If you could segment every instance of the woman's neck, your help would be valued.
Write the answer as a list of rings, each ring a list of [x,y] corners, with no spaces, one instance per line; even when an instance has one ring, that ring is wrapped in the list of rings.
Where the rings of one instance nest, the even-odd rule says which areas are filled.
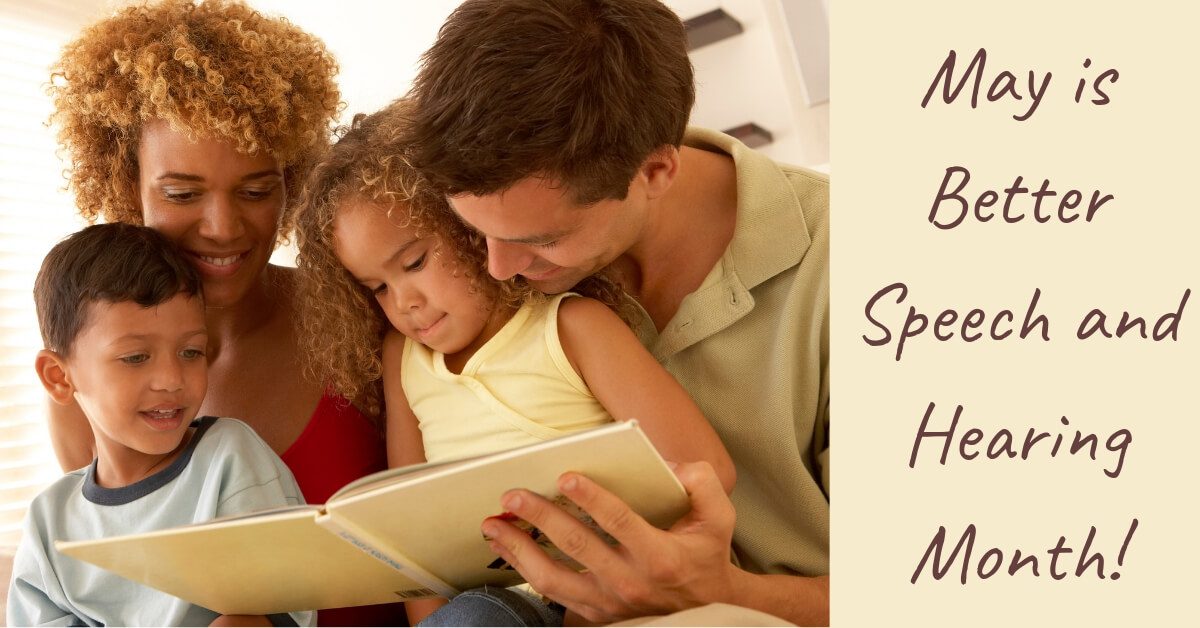
[[[205,315],[209,339],[210,363],[223,350],[242,338],[268,326],[277,315],[282,306],[282,300],[290,295],[290,286],[285,286],[287,272],[277,267],[268,265],[261,274],[259,279],[243,298],[236,303],[223,306],[207,306]]]

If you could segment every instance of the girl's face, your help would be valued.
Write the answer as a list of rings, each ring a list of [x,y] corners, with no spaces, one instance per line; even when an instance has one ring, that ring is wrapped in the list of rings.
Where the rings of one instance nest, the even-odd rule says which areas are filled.
[[[274,248],[280,215],[285,199],[283,172],[276,160],[266,155],[247,156],[237,152],[231,144],[211,139],[190,140],[186,134],[173,130],[165,121],[156,121],[146,125],[142,132],[138,150],[138,195],[145,225],[163,233],[185,251],[202,277],[206,305],[220,307],[238,303],[259,281]]]
[[[378,204],[355,199],[340,206],[334,222],[334,251],[339,260],[357,281],[373,293],[392,326],[406,336],[448,356],[467,351],[472,354],[503,325],[494,302],[479,291],[472,291],[469,279],[455,268],[453,252],[445,249],[438,236],[430,234],[419,237],[414,228],[397,225]]]

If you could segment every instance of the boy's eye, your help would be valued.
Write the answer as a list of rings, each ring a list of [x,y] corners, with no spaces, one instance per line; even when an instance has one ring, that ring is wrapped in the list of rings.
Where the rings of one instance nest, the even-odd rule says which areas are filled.
[[[411,263],[404,266],[404,271],[411,272],[419,270],[423,267],[427,258],[427,254],[423,254]]]
[[[145,353],[135,354],[121,357],[119,361],[132,365],[140,364],[145,362],[149,359],[149,355]]]
[[[187,360],[192,360],[204,357],[205,354],[203,350],[194,348],[188,348],[180,351],[180,357],[181,357]]]

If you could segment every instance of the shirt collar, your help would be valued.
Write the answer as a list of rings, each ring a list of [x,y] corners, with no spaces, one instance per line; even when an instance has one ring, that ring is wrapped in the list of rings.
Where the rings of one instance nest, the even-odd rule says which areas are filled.
[[[750,289],[800,262],[812,242],[803,214],[803,209],[784,170],[770,158],[747,147],[736,139],[722,133],[698,127],[688,127],[683,144],[691,147],[730,155],[735,162],[737,182],[737,216],[734,235],[723,258],[727,265],[727,272],[735,272],[746,289]]]

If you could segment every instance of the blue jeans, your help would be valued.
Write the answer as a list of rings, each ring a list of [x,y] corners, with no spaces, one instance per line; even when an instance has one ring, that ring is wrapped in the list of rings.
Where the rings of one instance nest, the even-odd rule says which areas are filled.
[[[553,626],[558,627],[563,625],[564,610],[561,606],[548,604],[521,590],[486,586],[463,592],[419,623],[418,627],[471,626]]]

